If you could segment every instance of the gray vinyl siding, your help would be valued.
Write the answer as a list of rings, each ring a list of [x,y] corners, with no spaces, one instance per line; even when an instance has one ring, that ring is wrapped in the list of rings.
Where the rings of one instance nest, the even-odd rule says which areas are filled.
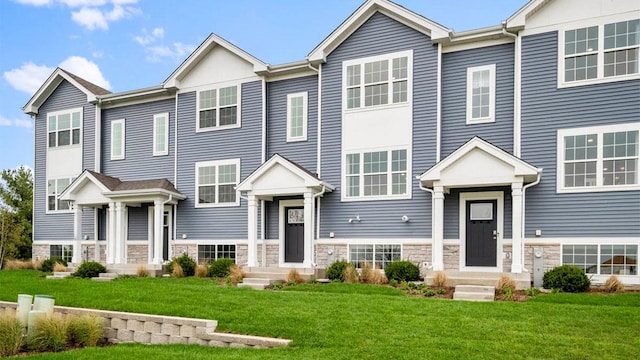
[[[478,136],[491,143],[509,152],[513,152],[513,95],[514,73],[514,44],[508,44],[499,45],[449,53],[442,54],[442,133],[441,154],[443,159],[474,136]],[[495,122],[469,125],[466,124],[467,95],[467,68],[496,64]]]
[[[413,158],[411,178],[413,179],[434,164],[436,144],[436,109],[437,47],[433,45],[428,37],[380,13],[376,13],[328,56],[327,63],[322,66],[322,154],[321,175],[322,179],[335,186],[335,190],[322,198],[320,237],[328,237],[329,232],[334,232],[336,238],[429,238],[431,234],[431,199],[428,193],[420,190],[416,181],[412,181],[412,199],[404,200],[340,202],[341,182],[342,61],[406,50],[413,48]],[[348,219],[360,214],[361,222],[348,223]],[[405,224],[401,220],[402,215],[407,215],[411,220]],[[393,126],[391,120],[389,126]]]
[[[512,213],[511,190],[510,188],[496,187],[491,187],[487,188],[465,189],[452,189],[450,194],[445,194],[444,211],[444,239],[460,239],[459,228],[459,222],[460,216],[459,212],[460,206],[460,192],[467,192],[502,191],[504,196],[503,211],[503,239],[512,239]]]
[[[94,169],[95,127],[95,106],[86,102],[87,96],[80,90],[64,80],[41,106],[35,120],[35,140],[34,199],[33,220],[35,241],[44,240],[73,240],[74,234],[73,213],[53,214],[46,214],[46,194],[47,190],[46,167],[47,145],[47,113],[81,107],[83,108],[82,137],[81,141],[83,149],[83,169]],[[83,208],[82,233],[94,239],[94,212],[92,208]]]
[[[240,199],[241,206],[202,208],[195,208],[195,164],[198,162],[241,158],[240,181],[260,166],[262,154],[262,83],[257,81],[242,84],[241,101],[241,128],[196,133],[196,92],[178,94],[178,171],[177,188],[188,198],[179,203],[177,217],[177,234],[187,234],[189,240],[243,239],[247,239],[247,209],[245,199]]]
[[[127,240],[148,240],[148,206],[142,206],[140,207],[128,207],[127,210],[128,213]]]
[[[102,172],[107,175],[119,178],[124,181],[157,179],[165,178],[173,182],[174,178],[175,130],[175,99],[170,99],[108,109],[103,110],[102,123]],[[154,114],[169,113],[169,130],[168,155],[160,156],[153,156],[153,134]],[[125,119],[125,158],[121,160],[111,160],[111,121]]]
[[[624,191],[556,194],[556,145],[558,129],[637,122],[640,111],[640,80],[632,80],[557,89],[557,32],[543,34],[524,37],[522,44],[522,156],[524,160],[544,169],[541,183],[526,191],[526,237],[533,237],[536,229],[542,229],[542,237],[640,237],[640,191]]]
[[[268,83],[267,95],[268,93],[267,112],[268,125],[267,138],[268,157],[277,153],[297,163],[312,172],[316,172],[317,164],[317,107],[318,79],[316,75]],[[307,141],[287,142],[287,94],[307,92],[308,106]]]

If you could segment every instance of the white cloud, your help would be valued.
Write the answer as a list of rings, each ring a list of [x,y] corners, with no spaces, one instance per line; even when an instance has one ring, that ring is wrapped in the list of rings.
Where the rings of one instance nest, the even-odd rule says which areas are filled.
[[[13,0],[25,5],[38,6],[50,5],[56,3],[74,9],[71,13],[71,17],[73,21],[89,30],[101,29],[102,30],[108,30],[109,23],[141,14],[141,9],[130,6],[124,6],[127,5],[137,4],[138,0]]]
[[[152,35],[157,38],[163,38],[164,36],[164,29],[162,28],[154,28],[152,32]]]
[[[85,27],[89,30],[93,30],[97,29],[108,30],[108,23],[102,11],[95,8],[86,8],[84,7],[78,11],[72,12],[72,20],[78,24]]]
[[[37,90],[52,72],[55,69],[44,65],[37,65],[32,62],[24,63],[20,68],[13,69],[6,72],[3,75],[5,79],[11,86],[17,90],[32,94],[36,92]]]
[[[15,89],[30,94],[34,94],[55,69],[44,65],[37,65],[32,62],[28,62],[18,68],[7,71],[3,75],[6,81]],[[110,83],[105,79],[97,65],[91,61],[79,56],[72,56],[59,63],[60,67],[82,78],[106,89],[111,89]]]
[[[145,46],[155,42],[163,38],[164,36],[164,28],[155,28],[149,33],[144,27],[141,31],[141,35],[135,36],[133,37],[136,42],[143,46]]]
[[[1,115],[0,116],[0,126],[8,126],[6,127],[13,126],[18,127],[27,128],[29,129],[33,127],[33,123],[32,120],[28,119],[18,119],[20,118],[14,119],[10,119],[6,118]]]
[[[164,45],[160,46],[154,46],[146,47],[145,50],[148,53],[147,60],[153,62],[158,62],[164,59],[177,60],[181,60],[187,55],[194,51],[195,47],[192,45],[177,42],[169,46]]]
[[[93,51],[92,53],[92,57],[97,58],[101,58],[105,55],[104,54],[102,51]]]

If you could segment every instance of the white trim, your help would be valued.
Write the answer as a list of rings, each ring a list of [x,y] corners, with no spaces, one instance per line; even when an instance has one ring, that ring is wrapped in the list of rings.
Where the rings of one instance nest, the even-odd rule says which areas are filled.
[[[238,257],[238,248],[239,244],[236,242],[231,243],[227,242],[214,240],[213,242],[203,243],[194,243],[189,245],[196,245],[196,263],[200,264],[199,251],[199,246],[215,246],[215,258],[211,260],[214,261],[222,258],[218,256],[218,251],[217,247],[221,245],[223,246],[227,246],[231,245],[235,246],[235,256],[233,260],[237,263]],[[174,243],[173,246],[188,245],[185,243]]]
[[[101,171],[101,165],[102,153],[101,148],[102,140],[101,135],[102,137],[102,116],[101,111],[102,113],[101,105],[97,102],[95,105],[95,121],[94,125],[95,127],[94,138],[95,136],[94,143],[94,171],[99,172]]]
[[[57,111],[47,112],[46,117],[46,122],[45,126],[46,132],[46,141],[47,151],[59,149],[66,149],[80,147],[81,149],[84,141],[83,131],[84,125],[83,127],[84,120],[83,107],[77,107],[79,108],[74,108],[62,110]],[[57,134],[59,133],[58,126],[58,121],[57,117],[63,114],[68,114],[70,127],[69,128],[70,134],[69,145],[60,146]],[[51,116],[56,116],[56,146],[50,148],[49,139],[49,121]],[[80,114],[79,139],[79,144],[73,144],[73,113],[77,113],[76,112]]]
[[[376,243],[380,244],[382,242],[385,244],[417,245],[428,245],[432,244],[432,239],[428,238],[319,238],[316,242],[316,244],[321,245],[339,245],[362,244],[371,244]]]
[[[521,75],[521,66],[522,38],[520,34],[518,34],[515,39],[514,60],[514,135],[514,142],[513,144],[514,156],[521,158],[521,86],[522,82]]]
[[[125,119],[120,119],[111,121],[110,144],[110,160],[121,160],[125,159],[125,151],[126,147],[125,143],[126,139],[125,131],[126,131]],[[115,149],[114,146],[114,141],[116,140],[114,136],[114,127],[119,126],[117,125],[121,126],[120,141],[120,154],[114,154]]]
[[[375,247],[378,246],[382,246],[389,245],[400,246],[400,261],[405,260],[409,260],[404,258],[404,247],[402,243],[398,244],[399,243],[390,243],[386,242],[382,239],[377,240],[377,241],[369,243],[351,243],[347,244],[347,260],[350,264],[352,262],[351,255],[350,246],[360,246],[364,245],[372,247],[372,252],[373,256],[372,261],[372,268],[376,270]],[[395,259],[391,261],[396,261]]]
[[[489,65],[471,67],[467,68],[466,113],[466,125],[495,122],[495,110],[496,76],[496,64],[491,64]],[[476,73],[483,72],[488,70],[489,74],[489,114],[485,117],[473,117],[472,109],[473,107],[473,75]]]
[[[628,280],[635,279],[637,283],[640,283],[640,270],[638,270],[636,263],[636,274],[601,274],[601,257],[602,253],[601,249],[602,245],[609,245],[613,246],[618,245],[629,245],[636,246],[636,261],[639,253],[640,255],[640,246],[637,242],[628,244],[622,243],[603,243],[599,242],[597,243],[586,243],[564,244],[560,244],[560,264],[557,266],[565,265],[564,258],[564,245],[581,245],[596,246],[596,273],[586,273],[590,278],[594,277],[597,278],[597,281],[603,282],[611,276],[614,275],[622,278],[624,283],[628,283]],[[570,265],[575,265],[579,266],[579,264],[571,263]],[[586,258],[585,261],[586,264]]]
[[[342,66],[342,81],[341,85],[342,99],[342,108],[344,113],[348,113],[399,106],[409,106],[412,104],[413,90],[413,49],[397,52],[343,61]],[[365,90],[366,86],[364,74],[365,72],[365,64],[384,60],[388,60],[388,77],[386,84],[388,84],[387,95],[387,104],[365,106]],[[407,97],[406,101],[398,102],[393,103],[393,85],[394,81],[393,74],[393,59],[407,57],[407,77],[402,81],[406,81],[407,85]],[[348,108],[347,85],[347,67],[356,65],[360,65],[360,83],[358,87],[360,90],[360,107]],[[380,85],[385,82],[379,82]]]
[[[442,53],[450,53],[469,50],[489,47],[499,45],[510,44],[514,42],[513,38],[505,37],[503,38],[482,40],[478,40],[470,42],[466,42],[462,43],[452,42],[445,45],[442,50]]]
[[[608,133],[630,131],[640,131],[640,122],[636,123],[609,125],[593,126],[577,128],[563,129],[557,130],[556,167],[556,193],[572,193],[595,192],[618,191],[640,190],[640,169],[636,169],[636,184],[616,185],[603,185],[603,134]],[[597,134],[597,143],[596,174],[596,186],[584,187],[564,187],[564,155],[565,151],[564,146],[564,137],[568,136],[583,135],[588,134]]]
[[[195,120],[195,125],[196,133],[214,131],[224,130],[228,129],[241,128],[241,124],[242,86],[242,82],[234,81],[236,82],[230,82],[220,83],[209,86],[202,86],[195,89],[196,95]],[[223,88],[228,88],[236,86],[236,123],[234,124],[221,126],[219,125],[220,117],[220,97],[219,90]],[[205,110],[215,110],[216,114],[216,125],[212,127],[202,128],[200,126],[200,100],[201,92],[211,90],[216,90],[216,106],[212,108],[208,108]]]
[[[288,142],[307,141],[308,111],[308,92],[304,92],[294,93],[287,95],[287,104],[286,111],[287,109],[286,122],[286,141]],[[291,136],[292,116],[291,112],[292,100],[295,98],[302,98],[302,135],[298,136]]]
[[[45,179],[45,214],[48,215],[60,214],[75,213],[71,205],[70,205],[68,210],[58,210],[58,203],[60,197],[69,187],[74,181],[73,177],[60,177],[56,178],[50,179]],[[49,197],[50,196],[49,192],[48,181],[55,181],[56,197],[56,203],[55,210],[50,210],[48,205]],[[69,179],[69,184],[62,192],[58,193],[58,187],[57,182],[62,179]]]
[[[567,244],[638,244],[638,237],[568,237],[564,238],[552,237],[547,238],[543,237],[544,238],[529,238],[525,239],[525,245],[529,246],[540,245],[558,245],[558,246]]]
[[[318,72],[317,79],[318,77],[317,98],[317,153],[316,175],[321,179],[321,166],[322,134],[322,66],[321,62],[318,66]]]
[[[163,156],[168,155],[169,151],[169,112],[159,114],[155,114],[153,117],[153,156]],[[158,144],[157,143],[157,136],[158,136],[157,132],[158,126],[157,128],[157,123],[159,119],[163,118],[164,116],[165,122],[164,127],[163,132],[164,130],[164,150],[160,151],[157,148]]]
[[[489,192],[461,192],[459,196],[459,228],[460,248],[459,271],[474,271],[503,272],[503,267],[502,255],[503,249],[504,205],[504,193],[500,191],[493,191]],[[498,232],[496,244],[496,267],[472,266],[466,266],[466,202],[476,200],[497,200],[497,232]]]
[[[285,228],[284,224],[285,214],[285,207],[304,207],[304,199],[296,199],[294,200],[279,200],[279,214],[278,218],[279,224],[278,228],[279,230],[279,266],[282,267],[305,268],[304,262],[309,259],[303,259],[303,262],[297,263],[289,263],[285,262]],[[310,225],[311,219],[305,219],[304,226],[314,226],[311,223]],[[303,241],[307,241],[306,237]]]
[[[241,160],[237,158],[235,159],[230,159],[209,161],[197,162],[195,164],[195,178],[194,185],[195,183],[194,201],[196,209],[197,208],[226,207],[240,206],[240,194],[236,189],[236,201],[232,203],[219,203],[218,188],[219,190],[219,167],[225,165],[236,165],[236,178],[235,187],[239,183],[240,177],[240,168]],[[199,190],[198,192],[199,185],[199,169],[202,167],[210,167],[214,165],[216,170],[215,177],[215,181],[214,185],[216,190],[216,202],[214,203],[200,204],[198,198]]]
[[[436,156],[435,163],[438,163],[441,159],[442,126],[442,61],[443,47],[441,43],[438,43],[437,73],[437,77],[436,100],[437,105],[436,110]]]

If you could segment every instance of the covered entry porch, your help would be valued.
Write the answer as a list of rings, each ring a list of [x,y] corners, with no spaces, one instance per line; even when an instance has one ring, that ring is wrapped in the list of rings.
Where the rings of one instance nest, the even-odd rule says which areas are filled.
[[[516,278],[526,278],[529,272],[524,267],[524,209],[526,189],[539,183],[542,169],[537,168],[478,137],[474,137],[437,164],[418,177],[422,189],[431,193],[432,197],[432,271],[446,271],[450,277],[463,277],[464,273],[489,274],[498,274],[509,272]],[[453,210],[458,216],[457,228],[458,239],[445,239],[445,212]],[[505,233],[510,234],[510,239],[505,237]],[[524,277],[517,274],[527,273]]]
[[[245,195],[248,203],[248,239],[247,264],[248,268],[265,267],[265,260],[266,247],[263,234],[262,262],[258,256],[258,204],[262,201],[278,201],[278,206],[278,268],[295,268],[310,269],[314,268],[313,253],[313,247],[315,239],[315,228],[318,221],[318,214],[319,198],[335,188],[303,167],[277,154],[275,154],[240,183],[236,189]],[[287,199],[277,199],[283,197]]]
[[[74,213],[74,241],[72,263],[78,264],[82,262],[82,247],[83,235],[82,217],[83,208],[105,209],[104,225],[106,236],[106,244],[102,247],[99,241],[96,237],[95,252],[95,259],[102,259],[101,248],[105,249],[106,265],[121,265],[130,264],[127,248],[127,230],[129,225],[128,214],[130,208],[140,208],[143,204],[149,208],[148,224],[148,235],[146,247],[147,253],[147,265],[160,265],[169,258],[170,243],[173,239],[173,211],[178,202],[186,198],[168,180],[164,179],[132,181],[125,181],[96,172],[86,170],[71,183],[60,195],[58,200],[70,202]],[[96,216],[96,227],[99,221]]]

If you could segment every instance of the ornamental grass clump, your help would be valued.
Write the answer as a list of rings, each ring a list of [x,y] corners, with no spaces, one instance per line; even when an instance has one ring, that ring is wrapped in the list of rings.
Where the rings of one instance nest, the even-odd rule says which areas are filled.
[[[590,286],[590,280],[582,269],[573,265],[563,265],[546,272],[543,277],[543,288],[550,289],[557,291],[568,292],[584,292],[588,290]]]
[[[102,318],[92,315],[82,315],[77,317],[72,318],[69,324],[69,342],[80,347],[96,347],[104,341],[104,330]]]
[[[59,263],[55,263],[53,267],[53,272],[66,272],[67,268],[65,265]]]
[[[139,277],[147,277],[149,276],[149,272],[146,266],[144,265],[139,265],[137,268],[136,272],[136,276]]]
[[[23,334],[22,325],[16,317],[8,313],[0,314],[0,357],[7,357],[15,355],[21,350],[23,343]]]
[[[360,282],[365,283],[371,283],[370,280],[372,272],[372,265],[366,262],[362,262],[361,264],[360,262],[360,273],[359,278]]]
[[[196,263],[186,252],[180,256],[173,259],[168,266],[167,270],[173,274],[173,269],[176,265],[180,266],[183,273],[183,277],[186,276],[193,276],[195,272]]]
[[[516,289],[516,284],[515,282],[510,276],[506,275],[502,275],[497,282],[496,287],[497,290],[502,294],[508,295],[509,294],[513,294],[513,293]]]
[[[3,269],[10,270],[35,269],[34,268],[34,264],[35,263],[30,260],[21,260],[13,259],[9,260],[6,260]]]
[[[174,264],[173,265],[171,271],[171,277],[180,278],[186,277],[185,276],[185,275],[182,268],[180,264],[176,263]]]
[[[344,268],[343,281],[346,283],[358,283],[359,281],[358,272],[354,265],[350,264],[349,264]]]
[[[287,277],[287,282],[291,282],[297,284],[301,284],[305,282],[305,280],[296,269],[292,269],[288,272]]]
[[[205,264],[198,264],[195,269],[195,273],[194,275],[199,278],[205,278],[209,276],[209,270],[207,265]]]
[[[68,334],[69,324],[68,320],[60,315],[55,314],[49,318],[42,318],[36,322],[34,328],[28,337],[28,343],[31,348],[38,351],[45,351],[58,352],[64,350],[68,343],[69,338]]]
[[[68,263],[64,260],[60,258],[51,258],[43,261],[41,265],[40,269],[42,272],[46,272],[48,273],[53,272],[54,265],[57,263],[64,265],[66,268],[67,264]]]
[[[236,285],[243,280],[246,276],[244,270],[240,267],[234,264],[229,269],[229,275],[228,277],[233,285]]]
[[[387,278],[380,270],[376,269],[375,269],[373,270],[372,270],[369,276],[368,281],[369,284],[381,285],[389,283]]]
[[[432,286],[439,289],[443,289],[448,287],[449,285],[449,280],[446,274],[442,271],[438,271],[433,275],[432,282]]]
[[[613,275],[611,275],[606,281],[604,285],[604,291],[612,293],[618,292],[622,292],[624,290],[624,286],[622,282],[619,280],[617,276]]]

